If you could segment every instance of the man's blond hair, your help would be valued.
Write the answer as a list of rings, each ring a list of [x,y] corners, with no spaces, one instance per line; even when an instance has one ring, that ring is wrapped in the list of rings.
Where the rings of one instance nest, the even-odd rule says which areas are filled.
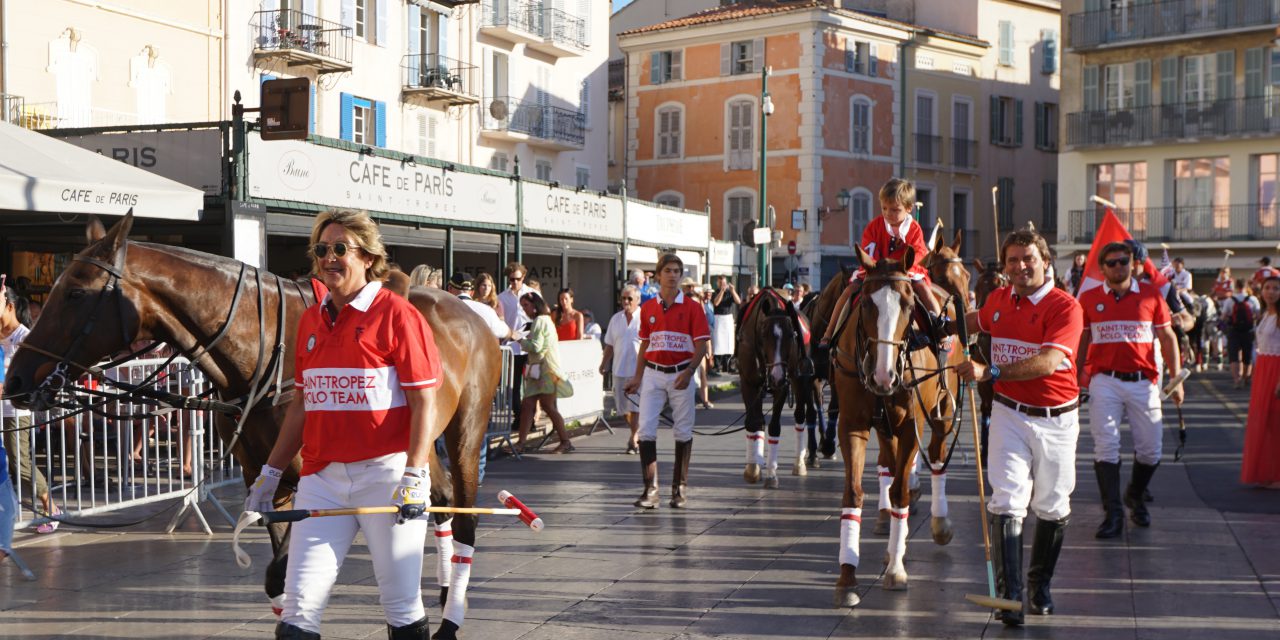
[[[878,195],[880,203],[892,202],[896,202],[909,211],[914,208],[916,201],[916,190],[913,184],[909,181],[898,178],[892,178],[881,187]]]

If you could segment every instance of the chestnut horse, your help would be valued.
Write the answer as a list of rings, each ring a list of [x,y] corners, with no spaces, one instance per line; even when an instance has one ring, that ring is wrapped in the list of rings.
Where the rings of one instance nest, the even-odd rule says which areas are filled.
[[[944,440],[950,424],[933,416],[941,398],[938,358],[930,349],[908,350],[917,304],[905,264],[914,263],[914,251],[908,248],[903,262],[871,259],[860,247],[854,247],[866,275],[859,296],[849,304],[836,321],[832,352],[835,392],[840,402],[839,439],[845,470],[841,520],[840,575],[836,585],[835,606],[856,606],[861,600],[855,592],[860,553],[861,516],[864,497],[862,482],[867,442],[874,423],[883,461],[889,462],[893,479],[889,489],[891,519],[883,587],[889,590],[907,589],[908,577],[903,564],[911,499],[908,482],[921,438],[920,424],[928,421],[936,440]],[[943,545],[952,538],[948,520],[934,521],[934,539]]]
[[[839,408],[837,397],[833,394],[824,414],[822,404],[824,393],[832,378],[829,349],[814,348],[813,355],[815,373],[812,386],[813,402],[815,408],[816,428],[808,428],[806,465],[816,468],[820,467],[819,452],[823,459],[833,459],[836,448],[836,424]],[[818,293],[807,298],[801,308],[811,321],[814,336],[823,336],[836,311],[835,307],[843,290],[848,285],[850,273],[842,263],[841,269]]]
[[[791,392],[795,407],[796,453],[793,475],[805,475],[805,425],[813,425],[816,413],[811,397],[813,364],[809,357],[808,340],[804,333],[809,331],[807,318],[791,301],[773,289],[764,289],[748,302],[738,333],[735,354],[738,360],[740,387],[745,405],[745,429],[747,445],[747,461],[743,476],[745,481],[753,484],[759,481],[763,472],[765,488],[778,489],[777,464],[781,429],[781,411]],[[763,402],[766,391],[773,397],[771,415],[767,430],[767,449],[765,445]]]
[[[127,240],[133,219],[130,214],[107,232],[95,218],[86,229],[90,245],[79,253],[54,284],[40,318],[7,369],[5,396],[21,408],[49,409],[66,382],[74,380],[100,360],[138,340],[160,340],[183,351],[205,373],[224,402],[243,404],[244,398],[266,395],[249,410],[237,435],[233,418],[219,414],[216,429],[244,469],[246,486],[253,482],[273,447],[292,388],[297,323],[307,306],[316,302],[308,284],[284,280],[231,259],[175,247]],[[443,384],[434,391],[428,414],[431,440],[444,434],[451,463],[453,504],[470,508],[476,501],[479,457],[501,369],[501,351],[480,318],[455,297],[441,291],[415,288],[409,296],[438,337]],[[270,530],[275,559],[267,569],[266,587],[269,597],[282,594],[287,530],[273,525]],[[467,571],[447,572],[451,565],[441,561],[441,600],[452,611],[464,611]],[[477,523],[475,515],[457,515],[452,522],[453,539],[437,535],[437,548],[451,555],[452,539],[474,548]],[[450,503],[445,471],[431,454],[432,503]],[[291,501],[301,463],[294,459],[275,497],[278,508]],[[434,638],[454,639],[463,617],[443,620]],[[448,523],[440,523],[437,532],[448,530]]]

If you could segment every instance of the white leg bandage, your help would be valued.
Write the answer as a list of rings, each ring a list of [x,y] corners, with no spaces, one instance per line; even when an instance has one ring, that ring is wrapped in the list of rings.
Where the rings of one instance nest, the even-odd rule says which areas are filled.
[[[890,497],[890,489],[894,479],[891,471],[886,467],[877,467],[879,483],[879,508],[883,510],[892,508]]]
[[[921,459],[919,449],[917,449],[910,466],[909,481],[909,489],[918,490],[920,486],[919,471]]]
[[[859,566],[859,557],[861,518],[862,508],[843,508],[841,518],[841,542],[839,554],[839,564],[848,564],[855,567]]]
[[[778,454],[780,439],[772,436],[768,438],[768,455],[766,468],[771,474],[775,474],[778,464]]]
[[[796,459],[799,461],[805,458],[807,454],[807,439],[806,426],[799,424],[795,424],[796,444]]]
[[[948,517],[948,507],[946,497],[946,473],[942,471],[943,463],[936,463],[933,465],[931,493],[931,509],[933,517],[942,518]]]
[[[904,507],[900,509],[891,508],[890,529],[888,548],[890,561],[889,570],[902,569],[902,561],[905,553],[908,525],[909,507]]]
[[[454,553],[454,542],[451,525],[452,520],[450,519],[442,523],[435,525],[435,541],[437,552],[437,575],[439,584],[442,588],[450,586],[452,573],[452,560]]]
[[[452,559],[452,573],[449,592],[442,616],[459,627],[463,625],[466,609],[466,592],[468,587],[471,570],[472,557],[474,553],[474,547],[454,541],[455,550]]]
[[[765,433],[763,431],[755,433],[746,432],[747,444],[747,457],[746,462],[749,464],[763,465],[765,460],[764,453]]]

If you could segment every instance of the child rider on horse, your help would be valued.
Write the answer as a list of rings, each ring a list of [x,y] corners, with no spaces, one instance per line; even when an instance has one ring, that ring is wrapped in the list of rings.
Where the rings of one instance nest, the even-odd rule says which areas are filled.
[[[907,247],[914,249],[914,262],[908,268],[914,293],[928,311],[931,337],[943,335],[946,319],[942,317],[942,308],[932,292],[926,269],[921,264],[928,251],[922,227],[911,215],[916,203],[916,189],[910,181],[893,177],[880,188],[879,197],[882,213],[868,224],[863,233],[861,244],[868,255],[877,261],[888,259],[904,261]],[[834,314],[828,323],[820,344],[824,348],[829,345],[836,324],[850,298],[860,291],[865,272],[860,267],[853,275],[834,308]]]

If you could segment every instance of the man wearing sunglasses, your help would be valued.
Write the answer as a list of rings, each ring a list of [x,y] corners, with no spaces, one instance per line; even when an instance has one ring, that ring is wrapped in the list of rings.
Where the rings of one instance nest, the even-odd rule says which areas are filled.
[[[522,337],[532,319],[523,310],[520,299],[523,295],[534,291],[526,285],[527,269],[522,263],[512,261],[507,264],[503,272],[508,286],[498,296],[505,322],[517,339]],[[511,404],[514,418],[512,428],[519,426],[523,376],[515,374],[512,378],[512,387]],[[527,358],[516,338],[508,342],[514,357],[514,371],[518,372],[523,371]]]
[[[1143,495],[1162,457],[1162,414],[1159,382],[1160,366],[1156,356],[1156,339],[1159,343],[1172,380],[1179,373],[1180,361],[1176,336],[1171,325],[1171,313],[1157,287],[1132,276],[1133,249],[1126,243],[1116,241],[1105,246],[1098,257],[1105,279],[1103,285],[1080,294],[1086,330],[1082,337],[1080,386],[1089,390],[1090,427],[1094,440],[1094,467],[1106,515],[1094,536],[1105,540],[1122,535],[1124,527],[1124,505],[1130,507],[1133,524],[1145,528],[1151,523]],[[1126,416],[1130,425],[1134,446],[1134,469],[1122,501],[1120,486],[1121,469],[1119,424]],[[1172,393],[1173,402],[1181,405],[1183,394],[1180,384]]]

